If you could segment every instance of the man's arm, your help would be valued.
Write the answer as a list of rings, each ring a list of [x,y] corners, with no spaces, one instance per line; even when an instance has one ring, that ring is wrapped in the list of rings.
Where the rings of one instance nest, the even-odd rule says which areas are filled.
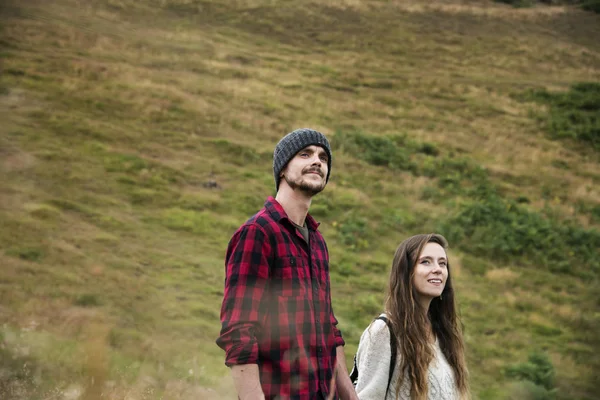
[[[231,368],[231,373],[240,399],[264,399],[260,383],[258,363],[258,344],[256,335],[261,329],[261,312],[267,281],[269,277],[269,265],[268,256],[271,252],[270,242],[263,231],[258,226],[251,225],[243,227],[235,233],[228,247],[226,259],[226,274],[224,296],[221,311],[222,328],[217,343],[226,353],[225,364]]]
[[[265,398],[261,386],[259,376],[258,364],[246,364],[244,365],[235,365],[231,367],[231,373],[238,396],[238,400],[264,400]]]
[[[335,375],[336,384],[338,392],[340,399],[345,400],[358,400],[358,397],[356,393],[353,385],[349,377],[349,374],[347,370],[345,359],[344,350],[344,346],[339,346],[335,348],[337,357]]]
[[[332,325],[335,338],[336,348],[336,366],[334,372],[334,377],[332,380],[332,386],[335,385],[331,390],[332,396],[335,392],[334,388],[336,387],[341,400],[358,400],[355,390],[348,373],[345,360],[344,349],[345,342],[340,331],[337,327],[338,322],[333,312],[333,308],[331,298],[331,293],[329,290],[328,297],[329,295],[330,313],[330,321]],[[327,277],[329,280],[329,275]]]

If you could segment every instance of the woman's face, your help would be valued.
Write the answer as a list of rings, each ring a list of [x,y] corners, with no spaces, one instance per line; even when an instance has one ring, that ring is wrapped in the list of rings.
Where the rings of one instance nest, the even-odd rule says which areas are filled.
[[[446,252],[442,246],[436,243],[429,242],[425,245],[417,261],[414,272],[413,284],[419,297],[419,301],[428,306],[432,299],[441,295],[446,283],[448,276],[448,269]]]

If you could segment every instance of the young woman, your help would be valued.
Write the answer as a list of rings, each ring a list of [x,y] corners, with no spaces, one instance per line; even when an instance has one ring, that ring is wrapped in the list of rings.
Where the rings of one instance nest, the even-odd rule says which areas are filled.
[[[457,314],[448,258],[446,251],[448,241],[440,234],[421,234],[409,238],[401,243],[395,252],[385,303],[385,312],[366,329],[361,337],[356,358],[357,375],[356,388],[359,399],[364,400],[454,400],[470,398],[462,332]]]

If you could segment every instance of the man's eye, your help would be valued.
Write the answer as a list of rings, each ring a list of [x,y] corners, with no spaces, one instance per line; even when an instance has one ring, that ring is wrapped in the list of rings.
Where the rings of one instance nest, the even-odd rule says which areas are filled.
[[[320,157],[321,161],[326,162],[328,161],[328,158],[326,156],[322,156]]]

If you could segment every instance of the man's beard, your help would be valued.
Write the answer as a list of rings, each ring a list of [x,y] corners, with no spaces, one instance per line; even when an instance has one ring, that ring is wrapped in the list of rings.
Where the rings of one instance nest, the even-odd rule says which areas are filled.
[[[300,178],[295,181],[291,180],[285,175],[283,176],[286,181],[290,187],[294,190],[298,189],[299,190],[311,196],[313,196],[319,193],[325,188],[326,182],[323,180],[322,184],[310,183],[303,179],[304,173]]]

